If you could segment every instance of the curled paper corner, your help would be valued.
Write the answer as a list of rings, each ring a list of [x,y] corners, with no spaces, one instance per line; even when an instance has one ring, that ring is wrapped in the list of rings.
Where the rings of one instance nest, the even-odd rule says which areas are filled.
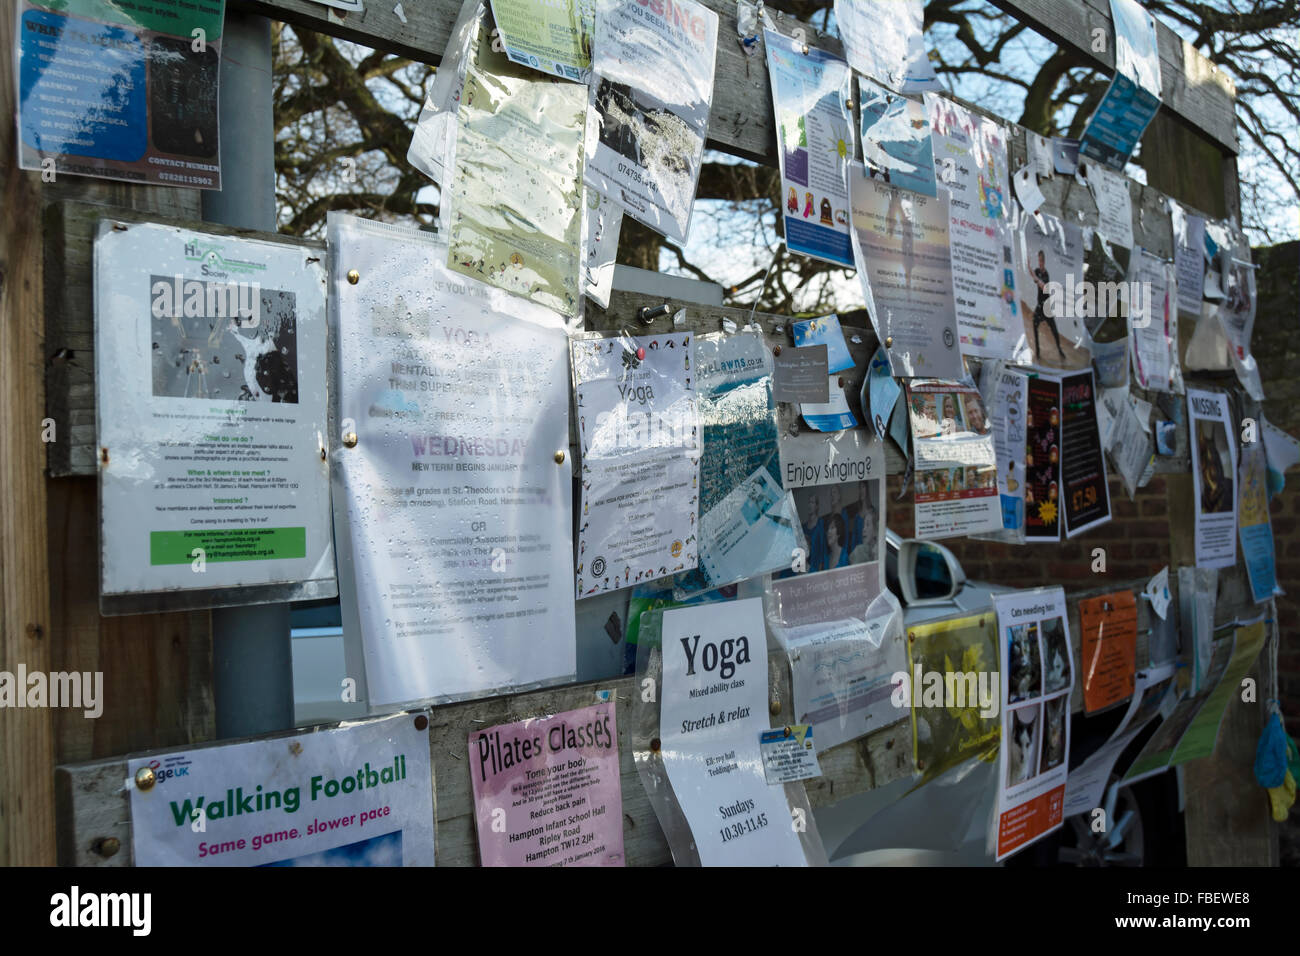
[[[393,7],[393,12],[405,26],[408,22],[402,6],[400,2]]]
[[[672,320],[674,328],[679,328],[684,325],[686,317],[686,311],[684,307],[675,313]]]
[[[871,601],[867,611],[866,623],[868,640],[877,648],[881,647],[886,638],[896,636],[901,639],[903,629],[902,622],[903,614],[901,605],[891,591],[884,589]]]
[[[734,334],[737,330],[737,326],[734,320],[724,316],[721,321],[722,330],[728,334]]]

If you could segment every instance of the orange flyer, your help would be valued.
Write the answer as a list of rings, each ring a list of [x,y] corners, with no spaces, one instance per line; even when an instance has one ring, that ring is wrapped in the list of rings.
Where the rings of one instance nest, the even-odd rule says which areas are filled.
[[[1081,633],[1081,667],[1085,712],[1090,714],[1114,705],[1130,697],[1134,691],[1137,632],[1137,611],[1135,597],[1131,591],[1126,590],[1079,601]]]

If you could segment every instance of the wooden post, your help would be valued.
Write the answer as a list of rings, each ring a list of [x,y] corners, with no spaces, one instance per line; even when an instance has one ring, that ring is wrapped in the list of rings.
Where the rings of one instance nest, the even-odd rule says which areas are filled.
[[[9,8],[0,17],[0,170],[0,468],[0,656],[0,670],[17,675],[20,668],[48,673],[50,661],[45,479],[42,422],[44,418],[43,294],[40,219],[40,174],[19,170],[16,165],[14,18]],[[52,710],[44,708],[0,709],[0,866],[55,863],[53,777],[54,760]]]

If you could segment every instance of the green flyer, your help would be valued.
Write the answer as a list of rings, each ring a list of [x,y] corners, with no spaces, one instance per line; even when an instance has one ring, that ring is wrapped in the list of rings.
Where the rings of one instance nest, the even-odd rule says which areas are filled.
[[[506,54],[511,61],[541,71],[550,75],[585,83],[590,72],[594,10],[593,0],[491,0],[492,11]]]

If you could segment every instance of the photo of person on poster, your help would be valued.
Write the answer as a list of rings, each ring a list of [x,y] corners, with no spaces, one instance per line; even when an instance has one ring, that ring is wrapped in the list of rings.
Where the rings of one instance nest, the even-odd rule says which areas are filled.
[[[878,557],[880,528],[880,519],[874,500],[879,495],[878,480],[867,480],[846,485],[814,486],[794,489],[793,493],[799,517],[808,545],[807,571],[811,573],[875,561]],[[855,497],[846,504],[845,498],[850,494]]]

